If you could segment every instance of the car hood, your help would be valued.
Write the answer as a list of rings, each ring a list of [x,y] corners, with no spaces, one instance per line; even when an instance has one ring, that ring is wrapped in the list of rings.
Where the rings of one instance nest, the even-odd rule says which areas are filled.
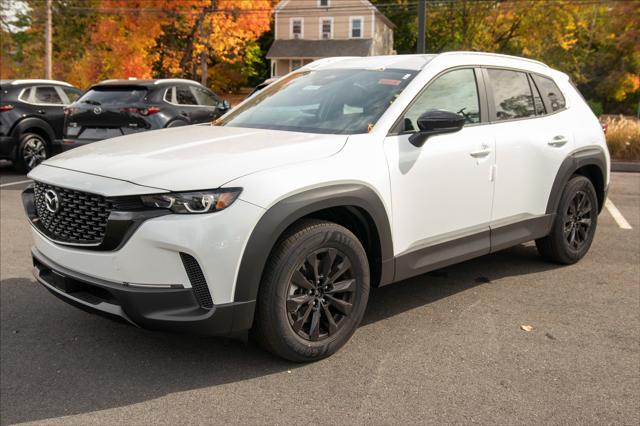
[[[174,191],[216,188],[236,178],[262,170],[327,157],[337,153],[345,144],[348,136],[315,134],[257,129],[196,125],[141,133],[105,140],[74,149],[47,160],[45,165],[128,181],[136,184]]]

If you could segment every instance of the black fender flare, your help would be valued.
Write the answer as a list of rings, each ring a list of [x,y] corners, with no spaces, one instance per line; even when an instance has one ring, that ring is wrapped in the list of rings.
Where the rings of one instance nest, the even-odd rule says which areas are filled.
[[[350,206],[362,209],[370,215],[374,222],[379,236],[382,265],[381,278],[381,284],[390,282],[393,278],[394,270],[394,260],[390,221],[383,203],[373,189],[361,184],[337,184],[304,191],[280,200],[266,211],[254,228],[249,238],[241,260],[236,282],[234,297],[234,302],[243,302],[256,300],[263,271],[272,249],[283,232],[296,221],[314,212],[334,207]]]
[[[586,147],[575,151],[568,156],[560,166],[551,189],[546,209],[546,214],[554,214],[557,212],[563,190],[571,177],[576,171],[583,167],[592,165],[597,167],[600,171],[603,181],[603,190],[604,192],[603,201],[606,197],[606,178],[607,174],[606,157],[602,148],[598,147]],[[600,213],[604,203],[598,206]]]
[[[15,124],[12,133],[13,137],[17,140],[26,130],[33,128],[37,128],[43,131],[47,134],[49,145],[55,140],[55,133],[53,129],[50,124],[43,120],[39,118],[35,117],[27,117],[22,119]]]

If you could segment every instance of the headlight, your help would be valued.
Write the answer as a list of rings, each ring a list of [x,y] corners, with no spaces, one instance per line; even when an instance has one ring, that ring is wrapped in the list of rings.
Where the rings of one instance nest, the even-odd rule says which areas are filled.
[[[169,209],[175,213],[184,214],[195,214],[216,212],[224,209],[231,205],[237,198],[241,192],[241,188],[226,188],[215,190],[161,194],[145,195],[141,197],[142,203],[147,207],[154,208]]]

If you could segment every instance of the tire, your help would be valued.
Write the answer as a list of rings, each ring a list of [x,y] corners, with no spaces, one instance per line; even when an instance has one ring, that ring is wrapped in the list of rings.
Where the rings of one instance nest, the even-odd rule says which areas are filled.
[[[334,223],[316,220],[303,220],[292,228],[281,238],[268,259],[259,291],[255,318],[252,334],[263,347],[274,354],[294,362],[307,362],[319,360],[333,354],[347,342],[355,331],[364,314],[368,299],[370,280],[369,265],[365,251],[357,237],[347,229]],[[313,269],[313,264],[317,265],[317,274]]]
[[[565,264],[571,264],[575,263],[585,256],[591,246],[597,226],[598,202],[596,192],[590,180],[583,176],[575,175],[569,181],[564,189],[552,228],[551,233],[546,237],[536,240],[537,249],[543,258],[556,263]]]
[[[20,137],[14,165],[17,170],[22,173],[27,173],[40,163],[48,158],[50,153],[49,145],[46,139],[35,133],[23,133]]]

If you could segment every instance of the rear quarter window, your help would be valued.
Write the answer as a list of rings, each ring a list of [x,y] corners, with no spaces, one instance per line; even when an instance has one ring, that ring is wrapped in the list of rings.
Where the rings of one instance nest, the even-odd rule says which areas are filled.
[[[549,112],[554,112],[565,108],[566,104],[564,96],[556,84],[552,79],[538,75],[532,75],[535,83],[540,92]]]

